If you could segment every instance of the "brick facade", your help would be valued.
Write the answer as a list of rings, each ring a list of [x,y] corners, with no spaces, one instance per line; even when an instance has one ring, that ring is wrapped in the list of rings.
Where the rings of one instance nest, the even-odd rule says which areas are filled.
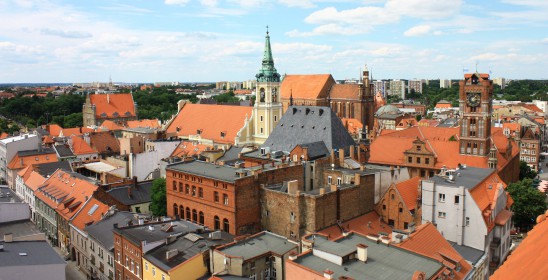
[[[120,234],[114,231],[114,249],[115,271],[115,280],[137,280],[142,279],[142,273],[141,260],[142,252],[140,244],[138,246],[126,239]]]
[[[421,224],[421,218],[422,212],[419,204],[417,204],[418,209],[409,210],[408,207],[394,184],[392,184],[388,190],[383,196],[380,202],[375,207],[375,211],[381,216],[382,220],[394,229],[403,230],[407,230],[409,225],[413,223],[417,226]]]

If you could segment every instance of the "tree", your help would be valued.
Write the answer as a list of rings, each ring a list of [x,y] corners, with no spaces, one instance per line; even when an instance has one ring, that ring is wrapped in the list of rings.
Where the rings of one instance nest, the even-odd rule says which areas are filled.
[[[529,167],[525,161],[520,161],[520,168],[519,179],[522,180],[526,178],[534,179],[537,175],[537,173]]]
[[[519,227],[526,230],[535,224],[537,216],[545,212],[547,208],[546,199],[546,195],[542,193],[537,189],[531,186],[533,183],[533,179],[526,178],[526,179],[510,184],[507,189],[513,200],[512,210],[514,213],[514,224]]]
[[[74,113],[69,115],[64,118],[64,127],[66,128],[77,127],[81,127],[83,124],[83,113],[81,112],[77,113]]]
[[[158,178],[153,181],[152,190],[150,210],[154,216],[165,216],[167,213],[166,207],[167,209],[166,190],[166,178]]]

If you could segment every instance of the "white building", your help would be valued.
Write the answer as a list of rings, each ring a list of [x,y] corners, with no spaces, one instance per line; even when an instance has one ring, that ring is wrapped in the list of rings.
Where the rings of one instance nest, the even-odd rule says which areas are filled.
[[[497,77],[499,78],[494,78],[493,80],[493,84],[498,85],[502,88],[500,89],[504,89],[506,85],[506,79],[502,77]]]
[[[0,140],[0,180],[5,181],[7,180],[7,165],[12,159],[19,151],[32,150],[38,149],[41,144],[41,139],[35,134],[25,134],[17,136],[11,137]]]
[[[377,80],[373,82],[374,89],[374,93],[381,92],[384,98],[386,95],[386,90],[387,84],[385,81],[381,80]]]
[[[451,80],[447,79],[440,79],[440,88],[451,88]]]
[[[31,170],[30,174],[23,174],[27,169],[23,169],[16,177],[16,193],[23,201],[29,205],[31,213],[31,220],[35,222],[35,197],[34,192],[46,179],[37,172]],[[25,179],[23,175],[27,175]]]
[[[548,105],[548,101],[537,100],[533,100],[533,102],[531,102],[544,112],[545,116],[547,113]]]
[[[509,211],[508,199],[509,195],[505,191],[506,186],[494,169],[469,167],[458,170],[442,170],[440,175],[422,181],[421,185],[422,195],[422,222],[432,222],[446,239],[459,245],[468,247],[485,252],[485,260],[491,269],[498,267],[506,257],[512,244],[509,233],[512,226],[511,218],[513,213]],[[476,268],[487,266],[484,264],[475,264]],[[486,278],[488,271],[484,271]]]
[[[388,95],[395,95],[399,96],[403,99],[405,99],[406,86],[404,81],[397,79],[399,80],[392,80],[389,82],[389,86]]]

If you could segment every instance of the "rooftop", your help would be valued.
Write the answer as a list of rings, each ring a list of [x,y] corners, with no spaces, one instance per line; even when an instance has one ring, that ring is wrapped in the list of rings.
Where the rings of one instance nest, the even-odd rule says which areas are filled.
[[[12,142],[23,140],[29,138],[37,137],[37,135],[33,134],[22,134],[24,135],[15,136],[7,138],[2,139],[0,140],[0,144],[4,144],[5,145]]]
[[[115,228],[114,231],[124,236],[128,240],[136,244],[141,244],[141,241],[145,241],[148,243],[164,240],[171,236],[185,234],[190,232],[194,232],[201,227],[197,225],[187,221],[181,220],[176,221],[167,221],[163,223],[149,224],[140,225],[132,226],[124,228]],[[167,227],[171,227],[170,231],[162,230]]]
[[[239,177],[235,172],[243,169],[228,166],[224,165],[217,165],[201,161],[194,160],[196,161],[182,162],[170,165],[165,169],[169,170],[180,171],[191,174],[198,175],[204,177],[227,182],[234,183]]]
[[[496,171],[493,169],[483,168],[469,167],[470,166],[456,170],[455,169],[455,173],[452,178],[453,178],[452,182],[449,182],[448,179],[437,175],[429,179],[437,185],[451,186],[458,187],[462,186],[468,189],[471,189],[475,187]]]
[[[6,185],[0,185],[0,202],[21,202],[21,199],[16,195],[14,191],[13,191]]]
[[[121,203],[125,205],[131,205],[150,202],[151,200],[152,181],[139,182],[135,188],[131,184],[124,186],[120,186],[114,187],[106,192],[113,197]],[[128,190],[128,188],[131,188],[131,196]]]
[[[281,236],[268,232],[264,231],[262,232],[240,241],[229,244],[215,250],[228,256],[237,257],[241,257],[244,261],[271,252],[277,255],[282,255],[294,249],[298,249],[298,244],[292,242]]]
[[[4,250],[0,252],[0,267],[26,266],[35,265],[65,264],[65,263],[49,244],[45,241],[23,241],[19,242],[4,243]]]
[[[21,237],[26,237],[36,235],[40,235],[41,231],[37,228],[35,224],[29,220],[22,220],[20,221],[16,221],[4,223],[0,223],[0,241],[4,241],[4,234],[11,233],[14,239]]]
[[[136,218],[136,214],[128,212],[121,212],[110,213],[94,224],[86,226],[85,230],[88,234],[92,238],[97,241],[109,250],[114,249],[114,240],[112,232],[114,227],[114,224],[118,224],[120,227],[125,226],[131,221],[131,223],[136,224],[138,223],[138,219]]]

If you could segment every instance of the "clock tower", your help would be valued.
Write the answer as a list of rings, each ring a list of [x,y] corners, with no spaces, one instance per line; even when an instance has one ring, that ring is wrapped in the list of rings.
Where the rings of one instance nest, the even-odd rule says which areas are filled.
[[[488,74],[472,73],[474,74],[465,74],[464,80],[459,81],[459,102],[461,118],[460,135],[460,154],[467,155],[488,156],[491,148],[491,123],[492,109],[493,83]]]
[[[255,103],[253,109],[253,119],[254,133],[253,138],[255,144],[259,145],[263,144],[279,121],[282,115],[282,104],[280,98],[280,75],[275,68],[271,48],[268,27],[266,32],[264,53],[262,61],[262,66],[258,74],[256,74],[257,83],[255,91]]]

